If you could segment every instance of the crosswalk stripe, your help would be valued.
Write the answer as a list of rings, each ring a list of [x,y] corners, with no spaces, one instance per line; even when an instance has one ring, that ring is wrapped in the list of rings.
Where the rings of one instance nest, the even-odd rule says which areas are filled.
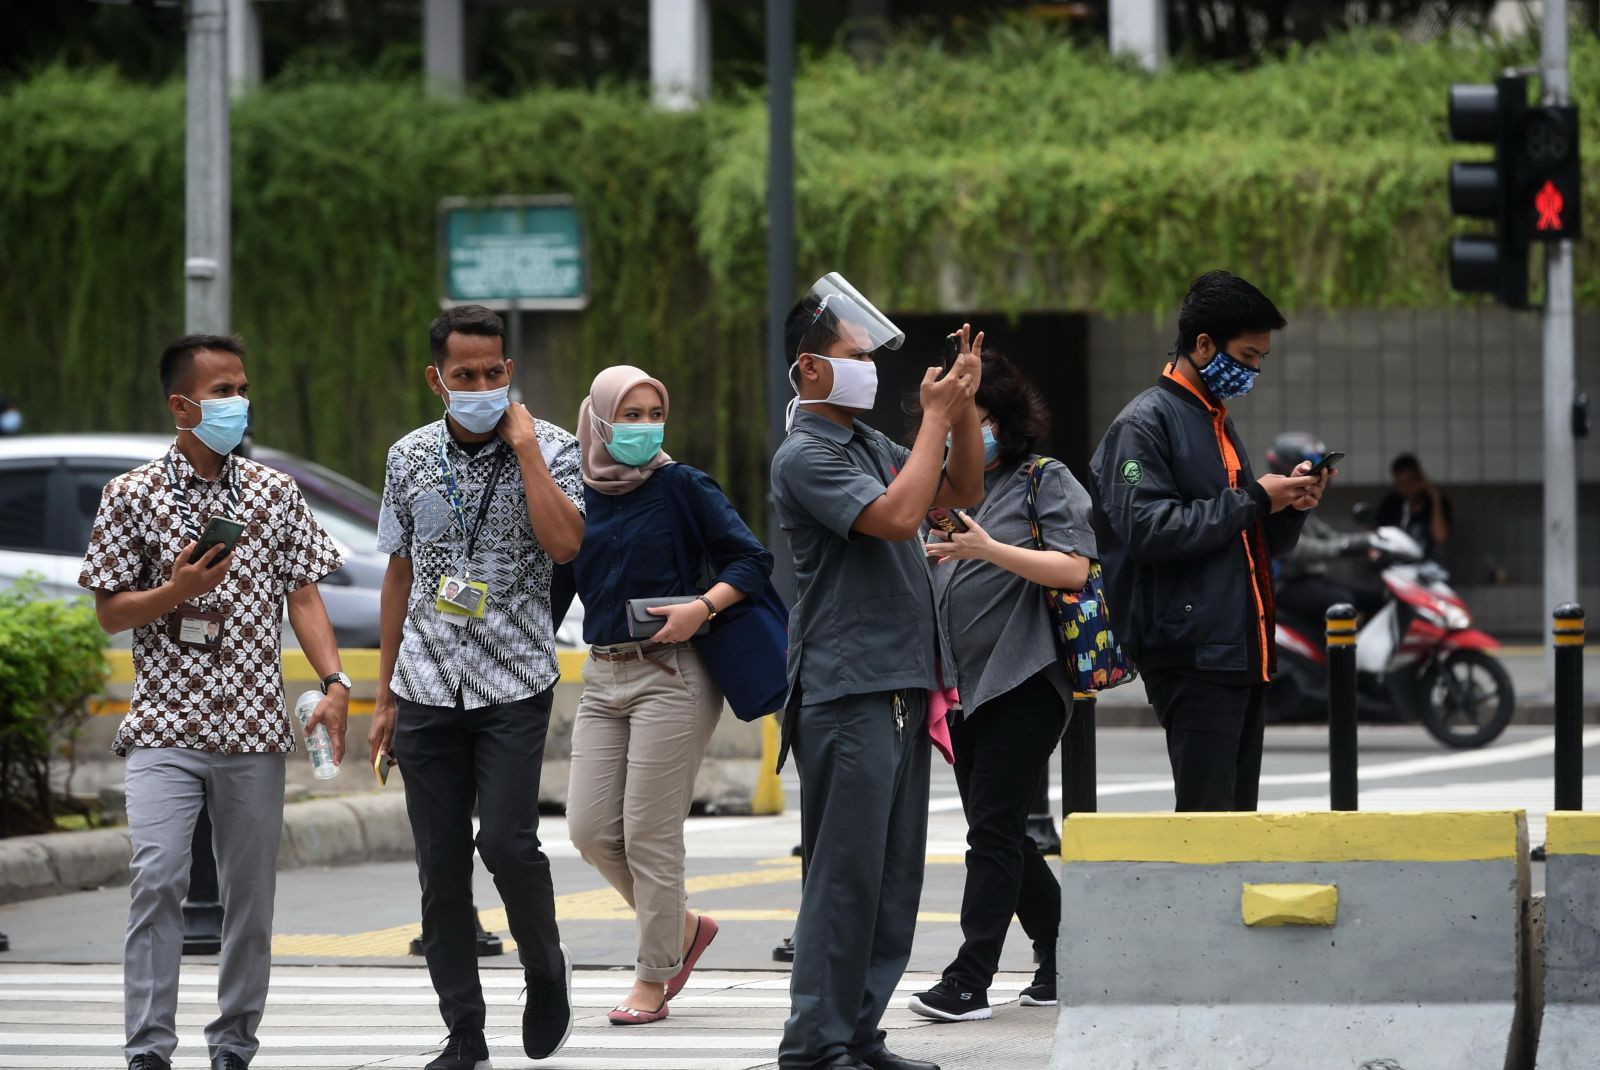
[[[758,1050],[775,1051],[782,1035],[777,1033],[713,1036],[645,1030],[617,1029],[604,1034],[573,1033],[564,1049],[685,1049]],[[323,1035],[269,1032],[258,1037],[263,1050],[314,1048],[343,1048],[374,1051],[393,1048],[420,1050],[438,1047],[442,1039],[440,1028],[411,1034],[347,1033]],[[0,1034],[0,1047],[85,1047],[121,1051],[126,1037],[123,1033],[88,1033],[4,1032]],[[204,1033],[181,1034],[179,1046],[192,1050],[205,1047]],[[501,1044],[517,1042],[517,1037],[498,1039]]]
[[[434,1055],[425,1053],[407,1057],[359,1058],[353,1063],[350,1055],[309,1053],[282,1056],[263,1053],[254,1058],[250,1065],[257,1070],[302,1070],[374,1068],[383,1070],[424,1067]],[[122,1070],[127,1064],[120,1052],[115,1055],[22,1055],[0,1054],[0,1068],[24,1070]],[[627,1070],[753,1070],[773,1063],[774,1057],[709,1058],[698,1054],[681,1058],[632,1058],[625,1065]],[[499,1070],[515,1067],[538,1068],[542,1070],[619,1070],[620,1065],[614,1057],[569,1057],[562,1055],[536,1063],[527,1060],[519,1050],[491,1048],[491,1056]],[[206,1057],[177,1055],[173,1061],[174,1070],[206,1070],[211,1065]]]

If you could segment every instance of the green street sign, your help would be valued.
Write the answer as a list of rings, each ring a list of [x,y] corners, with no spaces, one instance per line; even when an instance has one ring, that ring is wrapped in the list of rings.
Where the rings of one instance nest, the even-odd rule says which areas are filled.
[[[545,309],[581,309],[587,305],[587,275],[581,223],[571,197],[564,196],[480,199],[446,198],[439,203],[439,221],[442,306],[477,302],[493,308]]]

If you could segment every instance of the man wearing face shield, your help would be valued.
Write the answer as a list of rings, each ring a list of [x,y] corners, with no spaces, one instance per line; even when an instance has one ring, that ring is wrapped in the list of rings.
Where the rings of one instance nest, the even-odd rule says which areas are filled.
[[[803,844],[808,874],[796,925],[791,1011],[779,1053],[780,1068],[926,1070],[933,1066],[889,1053],[878,1024],[908,961],[921,891],[926,837],[930,746],[926,722],[929,691],[938,686],[933,593],[918,534],[931,506],[972,506],[983,498],[983,441],[973,401],[981,373],[977,347],[962,329],[963,351],[948,374],[930,367],[920,387],[925,419],[909,451],[856,418],[873,407],[877,382],[874,352],[899,349],[905,335],[840,275],[820,279],[786,319],[785,340],[796,397],[789,415],[790,433],[772,461],[772,485],[778,516],[794,556],[799,595],[790,617],[789,690],[780,760],[793,748],[801,775]]]
[[[403,437],[389,452],[377,549],[391,556],[382,591],[380,673],[370,740],[373,761],[390,752],[401,767],[422,885],[422,945],[450,1037],[429,1070],[471,1070],[487,1061],[484,999],[478,975],[471,883],[473,846],[495,878],[522,961],[527,988],[522,1041],[529,1058],[546,1059],[561,1047],[571,1029],[570,963],[557,931],[549,864],[538,839],[538,786],[554,688],[559,676],[550,603],[553,566],[576,558],[584,531],[581,451],[575,437],[508,401],[513,362],[504,354],[504,328],[497,314],[479,305],[444,311],[430,327],[429,387],[447,407],[443,417]],[[479,804],[480,831],[472,835],[473,803]]]

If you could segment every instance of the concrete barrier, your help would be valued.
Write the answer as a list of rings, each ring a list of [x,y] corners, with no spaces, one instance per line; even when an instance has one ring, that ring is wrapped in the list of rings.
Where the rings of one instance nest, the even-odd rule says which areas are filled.
[[[1061,1000],[1051,1070],[1204,1070],[1250,1066],[1254,1070],[1522,1070],[1518,1009],[1522,920],[1529,884],[1525,820],[1521,812],[1428,813],[1073,815],[1063,826],[1063,920],[1059,949]]]
[[[1538,1045],[1537,1070],[1591,1070],[1600,1064],[1600,812],[1557,812],[1550,813],[1547,823],[1542,987],[1544,1007]]]

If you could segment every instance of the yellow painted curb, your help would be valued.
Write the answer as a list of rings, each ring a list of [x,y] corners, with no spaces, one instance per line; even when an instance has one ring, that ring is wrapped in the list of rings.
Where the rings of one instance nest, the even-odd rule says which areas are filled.
[[[1338,909],[1338,890],[1333,884],[1245,883],[1242,890],[1241,911],[1243,923],[1250,927],[1309,926],[1330,927],[1336,925]]]
[[[1176,814],[1074,814],[1064,824],[1062,857],[1066,864],[1090,862],[1169,862],[1195,864],[1242,862],[1460,861],[1515,858],[1525,837],[1523,811],[1477,811],[1416,813]]]
[[[1548,814],[1546,830],[1546,855],[1600,855],[1600,812],[1555,811]]]

